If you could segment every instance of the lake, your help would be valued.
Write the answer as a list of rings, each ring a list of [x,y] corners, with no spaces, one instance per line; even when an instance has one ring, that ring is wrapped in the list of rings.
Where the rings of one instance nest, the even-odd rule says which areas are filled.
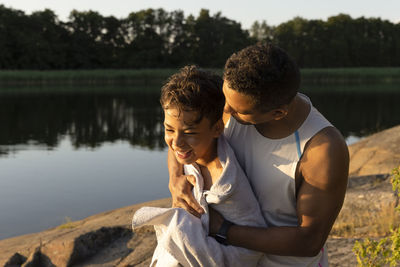
[[[158,91],[142,89],[132,90],[52,90],[32,92],[8,90],[0,94],[0,239],[42,230],[59,225],[68,220],[78,220],[93,214],[145,201],[162,198],[169,196],[165,145],[163,140],[162,113],[158,100]],[[366,135],[400,124],[400,86],[395,85],[398,93],[385,93],[379,91],[379,84],[375,90],[365,93],[334,92],[328,89],[305,93],[310,97],[314,104],[344,135],[348,143],[354,142]]]

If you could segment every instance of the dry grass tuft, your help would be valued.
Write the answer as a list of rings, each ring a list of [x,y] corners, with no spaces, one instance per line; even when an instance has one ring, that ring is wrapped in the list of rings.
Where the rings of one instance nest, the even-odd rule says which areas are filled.
[[[360,206],[355,204],[352,208],[343,209],[339,215],[331,231],[331,236],[360,238],[369,237],[380,237],[388,235],[393,228],[399,227],[400,223],[400,213],[395,211],[395,203],[382,203],[377,206],[373,207],[365,205]],[[370,203],[374,203],[372,199]]]
[[[64,223],[56,228],[60,229],[71,229],[76,227],[76,223],[72,222],[72,219],[68,216],[64,218]]]

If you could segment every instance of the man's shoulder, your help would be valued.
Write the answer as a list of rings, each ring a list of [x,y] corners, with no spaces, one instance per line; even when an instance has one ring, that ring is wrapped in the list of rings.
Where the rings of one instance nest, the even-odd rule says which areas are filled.
[[[344,138],[338,129],[333,126],[329,126],[322,129],[313,136],[307,143],[304,149],[304,153],[308,160],[318,160],[322,158],[327,158],[329,161],[332,157],[343,156],[347,155],[348,151],[347,145]]]
[[[309,141],[305,150],[309,147],[312,147],[324,145],[341,146],[346,145],[345,139],[344,138],[338,129],[333,126],[327,126],[315,134]]]
[[[342,135],[335,127],[331,126],[323,129],[313,136],[305,147],[303,158],[301,160],[301,172],[305,178],[321,180],[323,176],[327,178],[336,176],[338,174],[344,178],[346,176],[341,173],[345,173],[349,163],[349,154],[347,145]]]

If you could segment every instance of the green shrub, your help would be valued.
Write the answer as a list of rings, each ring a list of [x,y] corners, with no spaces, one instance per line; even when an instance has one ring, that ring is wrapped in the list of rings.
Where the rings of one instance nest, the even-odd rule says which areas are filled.
[[[362,267],[372,266],[377,267],[387,265],[393,266],[397,266],[400,262],[400,227],[391,230],[390,235],[386,237],[379,240],[373,240],[368,238],[362,241],[363,242],[356,241],[353,250],[356,255],[359,266]],[[392,188],[395,194],[396,200],[396,211],[400,212],[399,200],[400,194],[400,166],[392,170],[392,179],[391,177]]]

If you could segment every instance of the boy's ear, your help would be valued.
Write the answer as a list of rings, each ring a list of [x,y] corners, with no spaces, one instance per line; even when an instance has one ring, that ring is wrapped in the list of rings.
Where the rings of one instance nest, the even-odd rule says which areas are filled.
[[[219,137],[223,132],[224,130],[224,124],[222,119],[219,120],[215,123],[213,127],[214,127],[215,137]]]

